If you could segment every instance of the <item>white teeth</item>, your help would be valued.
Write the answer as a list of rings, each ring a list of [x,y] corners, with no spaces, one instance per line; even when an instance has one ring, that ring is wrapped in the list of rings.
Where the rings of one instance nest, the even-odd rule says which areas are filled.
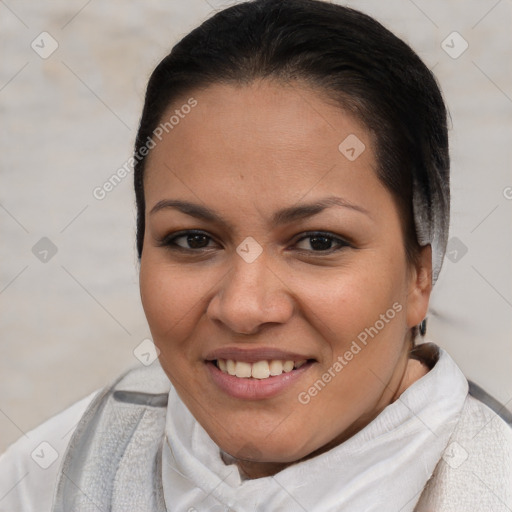
[[[286,372],[290,372],[292,369],[293,371],[294,363],[293,361],[285,361],[283,365],[283,371]]]
[[[237,361],[235,367],[235,375],[238,377],[242,378],[246,378],[251,376],[251,364],[245,362]]]
[[[279,360],[262,360],[254,363],[250,363],[241,361],[218,359],[217,364],[221,371],[230,375],[242,378],[248,378],[265,379],[271,376],[277,376],[299,368],[304,365],[307,361],[306,359],[298,361],[289,360],[285,361]]]
[[[236,366],[234,361],[232,360],[228,360],[227,359],[226,364],[227,373],[233,376],[236,374],[235,367]]]
[[[269,364],[270,375],[275,376],[280,375],[283,371],[283,365],[282,361],[278,360],[271,360]]]
[[[270,370],[269,365],[267,361],[259,361],[255,363],[253,363],[252,368],[251,374],[253,378],[261,379],[265,379],[269,377],[270,373]]]

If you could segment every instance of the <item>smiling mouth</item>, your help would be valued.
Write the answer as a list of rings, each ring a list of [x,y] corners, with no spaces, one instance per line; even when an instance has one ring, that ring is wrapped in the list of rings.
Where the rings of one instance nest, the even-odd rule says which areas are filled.
[[[217,359],[212,361],[220,371],[226,374],[240,378],[247,379],[257,379],[261,380],[282,375],[284,373],[288,373],[301,367],[305,364],[314,360],[310,359],[305,359],[297,361],[289,360],[263,360],[252,363],[241,361],[237,361],[230,359]]]

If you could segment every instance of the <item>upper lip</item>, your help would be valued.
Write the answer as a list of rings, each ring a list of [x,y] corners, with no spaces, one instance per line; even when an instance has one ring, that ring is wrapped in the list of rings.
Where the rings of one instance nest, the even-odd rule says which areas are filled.
[[[205,359],[211,361],[220,359],[240,361],[253,363],[264,360],[281,360],[286,361],[290,360],[295,362],[309,359],[313,359],[306,355],[277,349],[270,347],[262,347],[249,349],[237,347],[226,347],[213,350],[212,352],[208,353]]]

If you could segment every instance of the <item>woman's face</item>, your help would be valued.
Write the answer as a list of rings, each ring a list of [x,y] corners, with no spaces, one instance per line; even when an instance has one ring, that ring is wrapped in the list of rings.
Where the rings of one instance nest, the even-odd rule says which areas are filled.
[[[154,341],[160,351],[160,362],[185,404],[211,437],[224,451],[238,458],[284,464],[324,451],[363,427],[396,397],[408,369],[407,331],[425,317],[430,290],[428,269],[410,268],[406,263],[400,218],[392,197],[376,176],[377,164],[371,135],[358,120],[327,103],[313,90],[261,81],[242,87],[215,85],[191,95],[197,102],[193,108],[183,108],[189,97],[173,104],[164,121],[179,110],[179,122],[169,125],[148,156],[145,179],[146,226],[140,272],[141,298]],[[191,203],[189,207],[172,206],[171,201]]]

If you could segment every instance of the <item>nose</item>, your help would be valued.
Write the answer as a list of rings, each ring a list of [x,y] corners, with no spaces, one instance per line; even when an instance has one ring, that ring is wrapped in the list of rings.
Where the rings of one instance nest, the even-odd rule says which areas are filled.
[[[264,252],[254,261],[249,264],[237,254],[234,255],[231,269],[224,277],[219,285],[219,289],[210,302],[206,313],[212,321],[220,322],[232,331],[239,334],[254,334],[261,330],[263,324],[284,324],[293,316],[294,307],[293,294],[284,276],[269,266],[268,259]]]

